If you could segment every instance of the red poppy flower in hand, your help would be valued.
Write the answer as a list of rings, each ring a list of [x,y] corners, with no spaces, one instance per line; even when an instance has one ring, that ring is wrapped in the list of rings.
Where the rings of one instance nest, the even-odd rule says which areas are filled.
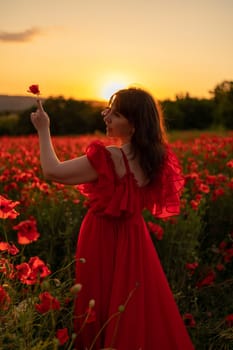
[[[35,95],[39,95],[40,94],[39,85],[34,84],[30,86],[29,85],[29,89],[27,91]]]

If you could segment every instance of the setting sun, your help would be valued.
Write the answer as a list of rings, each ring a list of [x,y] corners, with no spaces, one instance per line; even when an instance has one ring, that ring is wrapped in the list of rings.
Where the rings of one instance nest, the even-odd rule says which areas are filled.
[[[141,85],[160,100],[173,99],[188,92],[190,96],[201,98],[212,98],[211,91],[224,80],[232,79],[233,65],[232,25],[233,1],[188,1],[180,0],[180,6],[176,6],[176,1],[161,0],[153,1],[134,1],[133,11],[131,1],[124,1],[124,10],[110,1],[91,2],[72,0],[68,2],[53,0],[46,2],[46,16],[43,2],[23,0],[24,7],[28,11],[22,11],[22,1],[14,1],[14,11],[12,11],[12,1],[2,1],[1,12],[0,48],[1,52],[0,77],[1,77],[0,95],[26,95],[25,88],[35,82],[40,85],[43,98],[51,96],[62,96],[75,99],[106,102],[111,94],[120,89],[136,83]],[[56,4],[56,16],[52,15]],[[154,13],[158,14],[155,22]],[[195,22],[198,17],[198,28]],[[40,53],[46,51],[46,56]],[[166,22],[166,30],[163,29]],[[14,63],[17,56],[17,64]]]
[[[104,84],[100,92],[100,97],[104,99],[105,100],[109,100],[110,97],[117,91],[124,88],[127,88],[129,84],[122,80],[111,80],[113,81],[109,81]]]

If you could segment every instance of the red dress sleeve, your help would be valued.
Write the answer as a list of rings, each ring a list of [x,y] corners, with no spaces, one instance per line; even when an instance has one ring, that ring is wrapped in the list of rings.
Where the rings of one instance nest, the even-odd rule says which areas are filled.
[[[98,178],[95,181],[82,184],[77,186],[79,192],[88,198],[88,203],[95,209],[103,210],[106,199],[107,194],[106,189],[108,189],[108,192],[112,192],[114,187],[114,171],[112,161],[110,155],[105,148],[104,144],[99,141],[94,141],[86,148],[86,155],[91,164],[98,174]]]
[[[113,161],[110,153],[102,142],[98,141],[94,141],[86,148],[86,155],[91,164],[98,174],[97,180],[84,184],[76,186],[80,192],[87,197],[87,205],[91,210],[100,215],[115,217],[130,215],[134,210],[134,201],[132,197],[129,193],[133,191],[126,176],[123,180],[120,180],[116,174]]]
[[[185,180],[182,174],[181,167],[179,161],[177,157],[172,150],[171,146],[167,145],[166,149],[167,149],[165,160],[162,168],[159,174],[155,179],[150,185],[146,187],[145,196],[145,207],[149,209],[153,215],[159,218],[165,218],[171,216],[180,214],[180,198],[181,192],[184,186]]]

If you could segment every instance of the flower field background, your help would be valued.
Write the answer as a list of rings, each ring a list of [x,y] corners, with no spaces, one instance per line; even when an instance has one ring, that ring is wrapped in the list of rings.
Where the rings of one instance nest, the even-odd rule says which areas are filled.
[[[74,349],[74,336],[72,326],[73,302],[82,287],[74,284],[74,256],[79,228],[86,211],[85,200],[79,193],[75,186],[65,186],[44,180],[40,167],[38,141],[36,136],[26,137],[0,137],[0,349],[38,350],[47,349]],[[154,218],[148,211],[143,213],[169,282],[190,335],[197,350],[233,349],[233,162],[233,131],[221,136],[206,134],[193,138],[191,134],[182,139],[182,133],[171,143],[182,164],[186,180],[186,185],[182,195],[181,215],[164,220]],[[54,145],[61,160],[81,155],[96,135],[86,135],[75,137],[53,137]],[[83,328],[88,323],[95,322],[95,311],[94,300],[90,300],[86,313],[83,317]],[[114,143],[102,135],[97,136],[106,144]],[[119,312],[124,312],[124,306],[119,304]]]

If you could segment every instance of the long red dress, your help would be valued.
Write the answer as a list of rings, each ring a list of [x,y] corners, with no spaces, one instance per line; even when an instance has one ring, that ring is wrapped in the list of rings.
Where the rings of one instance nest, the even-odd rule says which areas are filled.
[[[89,209],[83,221],[79,234],[76,257],[76,282],[82,284],[82,289],[79,293],[76,301],[74,327],[77,334],[76,345],[76,350],[99,350],[104,348],[120,350],[189,350],[194,349],[174,299],[142,215],[143,208],[147,208],[158,217],[165,217],[179,213],[179,192],[183,186],[183,180],[177,160],[171,150],[167,149],[167,158],[163,171],[154,183],[143,187],[139,187],[129,167],[127,159],[122,150],[127,172],[121,179],[117,176],[110,153],[101,142],[97,141],[90,144],[85,153],[98,174],[98,179],[94,182],[79,186],[80,191],[88,197]],[[90,299],[96,300],[93,308],[88,307]]]

